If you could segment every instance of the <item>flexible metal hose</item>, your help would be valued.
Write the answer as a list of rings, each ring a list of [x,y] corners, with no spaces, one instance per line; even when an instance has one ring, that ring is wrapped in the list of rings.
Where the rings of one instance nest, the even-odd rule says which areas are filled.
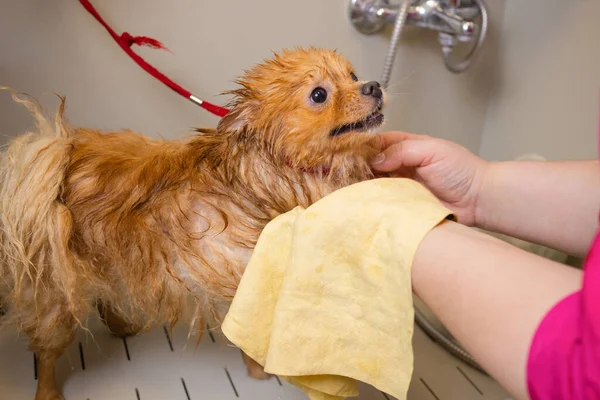
[[[416,324],[420,326],[426,334],[439,344],[450,353],[467,364],[480,371],[486,373],[483,369],[470,354],[440,331],[433,325],[419,309],[415,305],[414,310]],[[388,52],[385,61],[381,81],[382,87],[387,88],[389,84],[392,69],[396,56],[399,39],[407,18],[408,10],[411,0],[404,0],[401,5],[395,23]],[[475,0],[481,9],[482,21],[481,30],[477,42],[464,61],[457,65],[453,65],[445,55],[444,60],[448,69],[456,73],[461,72],[468,68],[474,57],[479,50],[487,33],[487,10],[483,0]]]
[[[387,88],[389,83],[390,78],[393,65],[395,60],[399,39],[407,18],[408,10],[411,0],[403,0],[396,19],[387,55],[385,61],[381,81],[382,88]]]
[[[456,64],[455,61],[451,61],[451,48],[443,48],[443,57],[446,68],[454,73],[461,73],[470,67],[475,58],[479,52],[487,35],[488,23],[488,14],[487,7],[484,0],[473,0],[479,7],[481,15],[481,25],[479,35],[476,43],[462,61]]]
[[[483,373],[486,373],[476,360],[458,344],[449,338],[435,327],[419,309],[415,305],[415,321],[425,332],[430,337],[453,355],[472,367]],[[477,42],[462,62],[455,64],[450,60],[450,52],[444,51],[444,58],[445,65],[452,73],[460,73],[468,69],[481,48],[487,34],[488,24],[488,14],[486,5],[484,0],[472,0],[479,6],[481,14],[481,26]]]
[[[435,327],[419,309],[415,305],[414,310],[416,323],[423,329],[428,336],[453,355],[462,361],[481,372],[487,374],[485,370],[480,366],[474,358],[459,345],[453,341]]]

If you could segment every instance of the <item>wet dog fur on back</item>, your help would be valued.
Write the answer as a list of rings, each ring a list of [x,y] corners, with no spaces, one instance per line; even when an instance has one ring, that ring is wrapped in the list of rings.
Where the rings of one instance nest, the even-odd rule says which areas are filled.
[[[285,50],[244,73],[231,94],[230,113],[221,120],[215,130],[202,129],[186,140],[155,140],[130,131],[108,132],[69,126],[63,116],[65,99],[52,121],[44,115],[37,101],[13,94],[13,99],[27,107],[37,122],[34,131],[16,137],[0,156],[0,244],[3,323],[13,325],[26,334],[32,349],[39,354],[38,400],[60,399],[54,380],[54,362],[73,339],[75,329],[96,307],[119,334],[137,333],[166,321],[173,325],[183,317],[200,331],[209,312],[228,307],[261,230],[271,219],[300,205],[306,207],[336,189],[373,177],[368,163],[381,147],[373,130],[382,124],[385,94],[376,82],[360,81],[349,62],[336,52],[312,48]],[[183,312],[191,302],[193,310],[189,316]]]

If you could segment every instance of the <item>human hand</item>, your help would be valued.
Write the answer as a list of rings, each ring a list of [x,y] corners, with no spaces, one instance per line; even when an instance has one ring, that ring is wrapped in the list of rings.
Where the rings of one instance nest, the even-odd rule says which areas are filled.
[[[461,223],[471,226],[476,225],[478,195],[488,168],[489,163],[473,154],[462,146],[446,140],[433,138],[426,135],[419,135],[400,132],[388,132],[381,135],[383,143],[383,152],[373,160],[372,167],[375,171],[389,173],[393,176],[410,178],[419,182],[429,189],[446,206],[457,215]]]

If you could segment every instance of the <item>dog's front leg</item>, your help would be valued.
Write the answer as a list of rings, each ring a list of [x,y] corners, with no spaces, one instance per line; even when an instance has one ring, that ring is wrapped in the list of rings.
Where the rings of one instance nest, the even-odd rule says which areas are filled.
[[[268,379],[273,376],[264,371],[264,367],[250,357],[242,351],[242,357],[247,368],[248,376],[255,379],[262,380]]]

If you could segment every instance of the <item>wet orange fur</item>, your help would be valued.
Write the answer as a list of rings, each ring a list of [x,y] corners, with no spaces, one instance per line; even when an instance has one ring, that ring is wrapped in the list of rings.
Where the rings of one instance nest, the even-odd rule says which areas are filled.
[[[72,129],[63,120],[64,99],[52,127],[34,102],[16,99],[28,107],[37,119],[37,131],[16,138],[0,159],[1,243],[5,321],[12,322],[29,337],[32,349],[48,359],[48,367],[70,342],[78,321],[82,321],[98,301],[110,307],[124,322],[143,330],[167,321],[174,324],[183,317],[199,321],[207,310],[225,311],[235,291],[249,257],[263,227],[276,216],[300,205],[305,207],[338,188],[373,177],[367,161],[380,149],[377,137],[372,132],[351,132],[335,137],[329,136],[334,127],[366,118],[377,106],[375,98],[360,94],[361,83],[351,80],[352,65],[336,52],[311,48],[285,51],[246,72],[234,91],[229,113],[214,130],[199,130],[198,134],[181,141],[154,140],[130,131],[106,133],[91,129]],[[55,386],[39,381],[38,399],[58,399]],[[323,105],[310,102],[310,93],[317,85],[328,90],[328,99]],[[191,316],[183,313],[190,299],[195,308]]]

